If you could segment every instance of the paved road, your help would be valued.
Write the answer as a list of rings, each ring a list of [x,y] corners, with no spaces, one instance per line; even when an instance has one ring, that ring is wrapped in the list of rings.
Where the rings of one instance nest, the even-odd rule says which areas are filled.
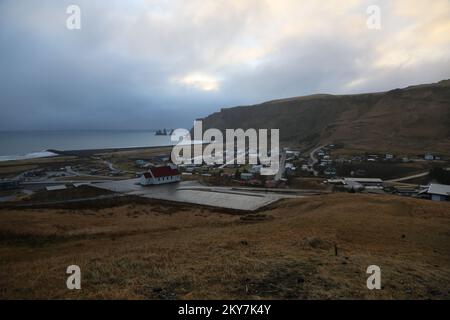
[[[384,182],[400,182],[409,180],[426,176],[430,173],[429,172],[425,172],[423,173],[417,174],[404,177],[395,179],[387,180]]]
[[[82,175],[78,172],[74,170],[73,169],[71,166],[66,166],[65,168],[67,173],[71,174],[73,176],[79,176]]]

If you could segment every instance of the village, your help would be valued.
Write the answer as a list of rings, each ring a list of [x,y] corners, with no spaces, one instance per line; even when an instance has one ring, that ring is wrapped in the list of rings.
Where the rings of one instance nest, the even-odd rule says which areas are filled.
[[[65,290],[66,277],[65,268],[81,261],[84,290],[89,298],[96,298],[105,287],[120,290],[125,286],[133,288],[119,296],[150,299],[187,299],[211,297],[210,283],[220,283],[212,297],[240,298],[329,298],[330,290],[342,297],[382,294],[387,298],[439,298],[448,296],[448,203],[450,192],[448,155],[429,152],[404,155],[397,152],[368,152],[332,142],[309,149],[285,145],[280,150],[279,171],[273,175],[260,174],[265,165],[229,162],[222,164],[173,164],[170,147],[138,148],[103,150],[54,151],[58,156],[37,159],[0,162],[0,186],[1,232],[5,261],[4,274],[19,275],[7,278],[5,297],[23,296],[23,289],[36,275],[21,254],[26,250],[44,275],[46,270],[57,270],[25,291],[32,297],[79,298],[78,292]],[[366,284],[367,266],[381,264],[386,279],[390,279],[385,289],[377,292],[352,290]],[[234,154],[251,154],[246,150],[235,150]],[[64,260],[57,264],[46,256]]]
[[[242,210],[256,210],[280,199],[338,192],[389,194],[441,201],[448,201],[450,193],[450,166],[448,160],[441,155],[429,152],[419,155],[398,155],[389,152],[383,153],[351,152],[336,144],[327,144],[305,152],[295,148],[283,147],[280,157],[280,168],[277,174],[270,176],[260,174],[263,164],[239,164],[235,162],[222,164],[186,164],[176,165],[171,162],[170,148],[161,148],[149,151],[145,150],[123,151],[117,150],[107,153],[64,153],[30,170],[21,171],[22,166],[14,165],[19,171],[14,173],[3,162],[4,173],[0,182],[0,202],[13,202],[34,197],[34,193],[47,194],[50,199],[52,192],[66,190],[67,194],[80,187],[96,188],[95,196],[98,197],[98,189],[120,195],[137,195],[149,198]],[[83,198],[92,198],[91,194],[86,194]]]

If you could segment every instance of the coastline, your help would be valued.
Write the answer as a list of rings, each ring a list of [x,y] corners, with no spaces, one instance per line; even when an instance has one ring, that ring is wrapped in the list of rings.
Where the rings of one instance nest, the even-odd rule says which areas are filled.
[[[139,150],[152,149],[165,148],[172,147],[172,145],[162,145],[158,146],[138,147],[130,147],[108,148],[89,149],[69,150],[63,150],[49,149],[44,151],[38,152],[34,152],[24,155],[0,156],[0,163],[5,162],[17,161],[38,159],[55,157],[62,156],[90,157],[90,156],[101,153],[108,153]]]
[[[89,157],[96,154],[107,153],[134,151],[149,149],[152,150],[152,149],[165,148],[171,147],[174,145],[160,145],[158,146],[149,146],[129,147],[107,148],[86,149],[72,150],[58,150],[50,149],[46,151],[53,153],[59,156],[70,156],[85,157]]]
[[[81,149],[63,150],[53,149],[49,149],[39,152],[34,152],[23,155],[0,156],[0,163],[4,162],[13,161],[29,160],[62,156],[90,157],[96,154],[112,153],[119,152],[135,151],[144,150],[152,150],[166,148],[171,148],[177,144],[166,144],[168,145],[148,146],[121,147],[107,148]],[[192,144],[206,144],[202,141],[192,141]]]
[[[51,152],[56,150],[58,154],[65,151],[78,151],[104,149],[128,149],[140,147],[147,147],[171,145],[171,136],[156,136],[153,131],[117,130],[106,131],[98,130],[75,131],[69,130],[66,131],[30,131],[10,132],[8,131],[0,132],[0,161],[26,160],[54,156]]]
[[[58,154],[49,150],[45,150],[45,151],[38,152],[34,152],[23,155],[10,155],[0,156],[0,162],[15,161],[25,160],[29,160],[43,158],[55,157],[59,155]]]

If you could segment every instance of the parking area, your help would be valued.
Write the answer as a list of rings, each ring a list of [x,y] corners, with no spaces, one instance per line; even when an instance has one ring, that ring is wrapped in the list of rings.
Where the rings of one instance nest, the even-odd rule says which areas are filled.
[[[188,181],[177,183],[161,185],[145,186],[138,185],[139,179],[129,179],[127,180],[102,182],[94,184],[96,187],[105,189],[116,192],[144,197],[148,198],[180,202],[231,209],[240,210],[253,211],[265,206],[285,197],[283,195],[267,193],[261,194],[241,191],[236,191],[228,192],[222,188],[216,190],[214,187],[202,189],[198,189],[201,185],[194,181]]]

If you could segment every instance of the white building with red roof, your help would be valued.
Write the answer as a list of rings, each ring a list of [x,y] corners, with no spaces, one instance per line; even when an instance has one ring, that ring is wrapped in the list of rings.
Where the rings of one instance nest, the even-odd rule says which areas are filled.
[[[151,168],[141,176],[140,183],[142,185],[155,185],[168,183],[179,182],[181,179],[181,174],[176,165],[171,164],[166,166],[154,167]]]

